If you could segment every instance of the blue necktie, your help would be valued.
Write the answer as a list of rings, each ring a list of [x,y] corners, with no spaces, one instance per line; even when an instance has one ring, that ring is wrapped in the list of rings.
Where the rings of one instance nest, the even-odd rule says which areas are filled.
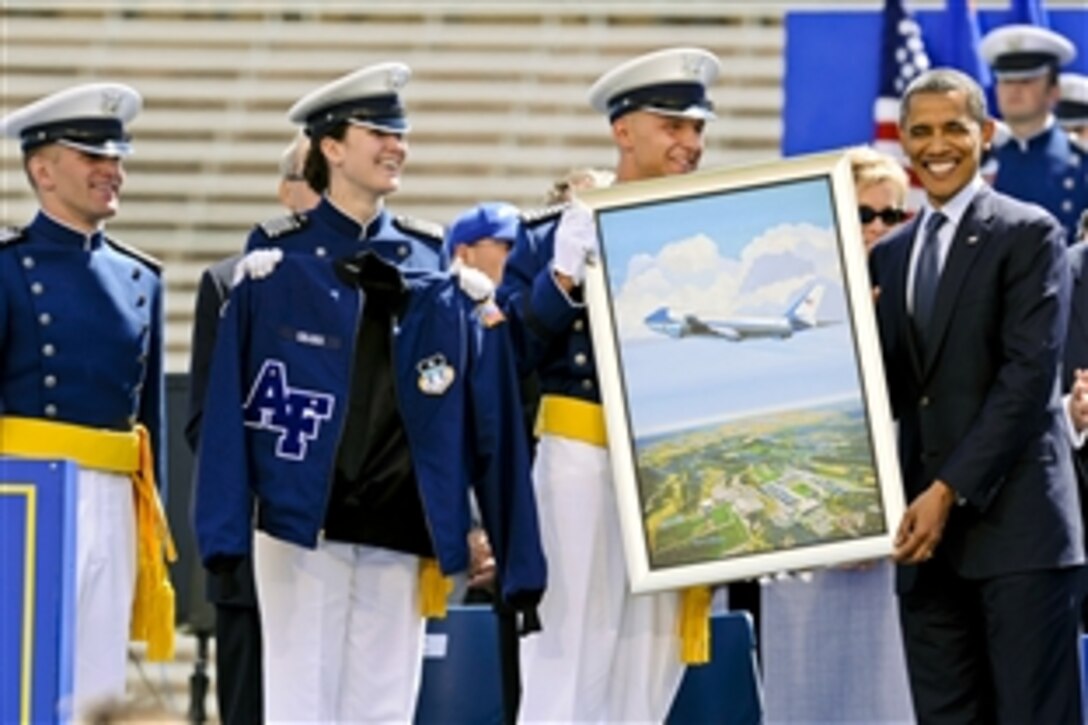
[[[927,332],[932,316],[940,276],[938,231],[948,218],[940,212],[933,212],[926,222],[922,249],[918,258],[914,281],[913,317],[917,339],[924,353]]]

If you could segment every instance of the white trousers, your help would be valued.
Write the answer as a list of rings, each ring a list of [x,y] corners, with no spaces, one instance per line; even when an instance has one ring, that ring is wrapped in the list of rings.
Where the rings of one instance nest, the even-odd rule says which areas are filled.
[[[540,441],[533,473],[545,553],[548,563],[548,586],[539,609],[543,631],[521,641],[523,691],[520,718],[524,723],[577,723],[661,722],[665,719],[684,673],[675,632],[679,597],[675,592],[629,595],[617,507],[607,453],[604,449],[563,438],[544,436]]]
[[[124,697],[127,672],[127,656],[136,573],[136,532],[132,480],[126,475],[81,469],[78,474],[74,654],[73,713],[78,716],[86,707],[104,699]]]
[[[416,556],[365,546],[323,541],[312,551],[257,531],[254,543],[254,565],[264,643],[265,718],[269,722],[410,723],[413,719],[421,676],[425,623],[419,612],[418,576],[419,560]]]

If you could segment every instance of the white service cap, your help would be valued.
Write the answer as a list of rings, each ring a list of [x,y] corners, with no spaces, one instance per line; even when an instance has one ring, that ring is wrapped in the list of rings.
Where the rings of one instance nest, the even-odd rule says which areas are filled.
[[[142,98],[136,90],[126,85],[117,83],[91,83],[64,89],[16,110],[0,120],[0,132],[9,137],[20,139],[24,152],[49,143],[57,143],[95,155],[114,157],[128,156],[133,150],[125,127],[142,108]]]

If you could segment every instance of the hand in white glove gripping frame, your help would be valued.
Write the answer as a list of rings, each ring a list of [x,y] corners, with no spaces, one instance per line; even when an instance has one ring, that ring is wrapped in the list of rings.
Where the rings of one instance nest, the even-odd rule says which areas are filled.
[[[267,249],[258,249],[250,252],[237,262],[234,268],[231,287],[237,286],[244,278],[261,279],[270,275],[283,257],[283,251],[277,247]]]
[[[596,255],[598,250],[597,230],[592,212],[584,203],[574,200],[564,212],[556,228],[553,265],[554,270],[571,278],[579,286],[585,279],[585,264],[589,258]]]
[[[495,286],[491,279],[482,271],[473,267],[466,265],[458,258],[453,261],[449,268],[450,273],[457,275],[460,288],[463,292],[476,302],[481,302],[493,297],[495,290]]]

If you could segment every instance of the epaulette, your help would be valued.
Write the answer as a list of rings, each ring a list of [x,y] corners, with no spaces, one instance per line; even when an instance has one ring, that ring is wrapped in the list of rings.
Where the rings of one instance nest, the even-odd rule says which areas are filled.
[[[393,217],[393,223],[396,228],[403,232],[423,237],[428,241],[437,242],[440,246],[444,239],[444,230],[442,226],[434,222],[401,215]]]
[[[149,267],[157,274],[161,274],[163,265],[161,261],[138,249],[113,238],[106,236],[105,241],[113,248],[118,251],[143,263]]]
[[[0,227],[0,246],[17,243],[25,238],[24,231],[21,227],[9,226],[4,227]]]
[[[552,220],[562,214],[565,209],[570,205],[568,201],[563,203],[537,209],[522,211],[520,217],[523,224],[530,226]]]
[[[302,229],[308,224],[308,218],[306,214],[302,213],[293,213],[272,218],[259,224],[259,226],[265,235],[270,239],[276,239]]]

